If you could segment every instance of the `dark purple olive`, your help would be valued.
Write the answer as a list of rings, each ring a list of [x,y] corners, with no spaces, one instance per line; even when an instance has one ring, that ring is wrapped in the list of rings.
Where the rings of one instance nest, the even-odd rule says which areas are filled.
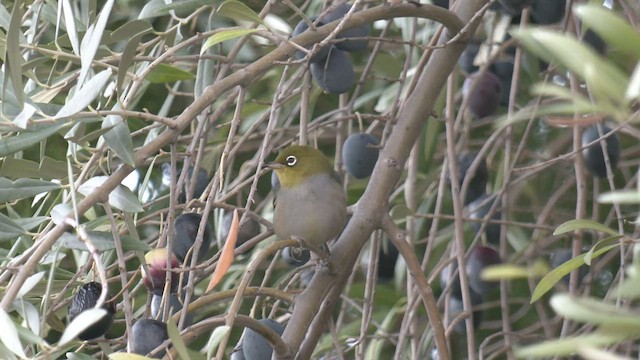
[[[242,348],[246,359],[253,360],[271,360],[273,349],[269,341],[257,332],[249,328],[245,328],[242,338]],[[284,326],[272,319],[262,319],[258,321],[267,326],[280,335],[284,332]]]
[[[199,198],[203,194],[207,187],[210,180],[206,171],[202,168],[198,168],[197,174],[195,179],[196,183],[194,186],[194,190],[193,195],[189,198]],[[184,183],[184,188],[180,189],[180,193],[177,200],[181,203],[186,202],[186,194],[190,187],[193,180],[194,169],[191,166],[191,171],[188,173]],[[171,185],[171,167],[170,163],[164,163],[162,166],[162,182],[166,185]],[[176,182],[179,177],[183,167],[180,166],[177,171],[176,178]]]
[[[355,38],[364,38],[370,36],[370,26],[367,24],[361,26],[341,31],[336,38],[337,40]],[[351,52],[363,51],[367,48],[368,40],[364,39],[355,39],[349,40],[338,41],[335,45],[338,49]],[[345,14],[347,14],[351,8],[350,4],[342,3],[322,16],[320,19],[325,25],[333,21],[343,18]]]
[[[84,311],[94,308],[98,302],[102,291],[102,287],[100,283],[95,282],[91,282],[81,286],[77,291],[68,309],[68,316],[71,323],[78,315]],[[82,340],[89,340],[97,338],[104,335],[110,328],[114,321],[115,305],[110,302],[105,302],[102,307],[108,312],[102,318],[92,325],[88,327],[79,334],[78,338]]]
[[[324,90],[330,93],[340,94],[349,91],[355,80],[355,76],[351,62],[345,52],[334,47],[332,47],[327,57],[322,61],[318,63],[311,63],[310,69],[313,78],[317,85]]]
[[[317,63],[322,61],[328,55],[331,48],[331,44],[318,49],[316,53],[308,60],[312,63]],[[304,32],[310,28],[305,20],[301,20],[296,26],[293,31],[291,35],[292,37],[296,37]],[[296,51],[294,55],[295,59],[299,60],[303,59],[307,55],[302,51]],[[325,24],[317,20],[317,15],[309,18],[315,25],[317,28]],[[310,50],[314,47],[311,45],[306,48]]]
[[[362,179],[371,175],[379,156],[379,140],[373,135],[365,133],[357,133],[349,136],[344,143],[342,150],[342,158],[347,172],[357,179]]]
[[[449,9],[449,0],[433,0],[433,5],[445,8],[445,9]]]
[[[534,0],[498,0],[500,7],[496,7],[492,5],[492,8],[496,9],[504,13],[512,16],[516,16],[520,14],[524,8],[530,5]]]
[[[485,159],[483,157],[480,161],[472,177],[469,181],[469,183],[464,201],[464,206],[486,193],[486,188],[488,180],[488,172]],[[458,155],[457,160],[457,167],[460,190],[469,170],[477,155],[477,152],[469,152]]]
[[[166,279],[166,272],[167,248],[157,248],[146,253],[145,256],[146,270],[142,266],[142,279],[144,284],[148,290],[155,294],[161,295],[163,293]],[[172,272],[170,289],[172,294],[173,293],[177,292],[179,276],[176,272]],[[180,267],[180,264],[175,255],[171,255],[171,269]]]
[[[246,359],[244,355],[243,349],[241,347],[239,348],[235,348],[230,357],[230,360],[244,360]]]
[[[173,315],[179,311],[183,309],[182,300],[178,298],[178,294],[173,293],[169,295],[168,299],[169,303],[169,316]],[[162,295],[152,294],[151,307],[151,314],[154,319],[158,319],[162,316],[161,309]],[[193,317],[191,314],[187,314],[184,326],[187,327],[193,324]],[[195,300],[192,296],[191,301]]]
[[[461,55],[458,61],[459,66],[463,70],[468,74],[472,73],[478,70],[478,66],[474,64],[476,56],[477,56],[481,45],[480,41],[476,40],[471,40],[467,45],[465,49]]]
[[[588,29],[584,34],[582,41],[589,45],[595,51],[600,54],[604,54],[606,51],[606,43],[597,33],[590,29]]]
[[[587,169],[595,176],[603,178],[607,176],[607,171],[605,163],[605,159],[603,149],[600,142],[597,142],[583,149],[583,155]],[[620,145],[618,135],[614,133],[605,139],[607,153],[611,169],[613,172],[615,170],[620,158]],[[582,135],[582,144],[584,146],[600,137],[600,133],[597,124],[586,128]],[[602,125],[602,135],[607,134],[612,130],[605,125]]]
[[[260,234],[261,230],[259,223],[251,217],[247,216],[240,224],[237,241],[235,246],[238,247],[254,237]],[[233,218],[233,212],[228,211],[224,214],[221,225],[220,230],[220,239],[226,242]],[[273,171],[272,174],[276,174]]]
[[[378,280],[390,280],[394,279],[395,273],[396,264],[399,254],[398,249],[389,241],[388,246],[384,246],[381,244],[379,252],[378,263]]]
[[[485,194],[473,201],[468,205],[469,217],[473,219],[481,220],[485,218],[492,207],[495,197]],[[499,245],[501,232],[501,225],[497,223],[487,223],[485,227],[485,232],[488,244]],[[493,220],[501,220],[502,216],[500,210],[500,204],[498,204],[490,219]],[[484,221],[480,222],[475,221],[470,224],[476,235],[481,229]]]
[[[290,266],[299,267],[307,263],[310,259],[310,251],[301,247],[285,247],[282,252],[282,257],[285,262]]]
[[[176,218],[174,229],[174,240],[172,250],[180,262],[184,263],[188,253],[195,243],[198,234],[198,230],[202,219],[201,215],[196,213],[184,213]],[[198,262],[202,262],[206,257],[208,251],[212,240],[211,233],[211,229],[208,223],[207,223],[204,230],[201,245],[198,254]],[[186,265],[190,265],[190,262]]]
[[[472,250],[465,264],[469,281],[469,285],[472,290],[477,293],[484,296],[488,295],[497,285],[497,282],[486,281],[481,279],[481,274],[484,269],[489,266],[502,263],[500,257],[497,251],[491,247],[481,246],[475,246]]]
[[[497,76],[500,81],[501,86],[500,97],[500,104],[504,106],[508,106],[509,102],[512,80],[513,73],[514,67],[514,60],[512,59],[502,61],[498,61],[492,64],[491,67],[493,73]]]
[[[489,71],[483,72],[475,72],[471,74],[465,79],[462,92],[463,96],[466,100],[467,107],[472,115],[477,118],[482,118],[494,114],[498,108],[501,96],[501,84],[499,79],[496,75]]]
[[[141,355],[146,355],[162,344],[169,338],[166,323],[157,320],[149,319],[139,319],[133,324],[131,333],[128,340],[128,344],[129,352]],[[159,359],[163,357],[166,351],[162,350],[157,353],[153,358]]]
[[[534,23],[542,25],[554,24],[560,21],[564,18],[566,5],[566,0],[534,0],[531,6],[531,16]]]

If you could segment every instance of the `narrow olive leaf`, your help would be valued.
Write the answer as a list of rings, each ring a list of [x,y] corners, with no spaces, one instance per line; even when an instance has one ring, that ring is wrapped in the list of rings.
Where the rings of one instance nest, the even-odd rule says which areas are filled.
[[[0,328],[3,331],[0,331],[0,341],[13,353],[18,356],[22,358],[27,358],[23,347],[18,336],[18,332],[16,328],[16,325],[9,316],[3,309],[0,309]]]
[[[205,292],[206,293],[212,290],[222,279],[227,272],[234,259],[234,251],[237,240],[239,229],[238,211],[235,208],[233,215],[232,221],[227,238],[223,246],[220,258]]]
[[[577,350],[578,354],[585,360],[628,360],[628,357],[619,356],[612,352],[604,350],[599,349],[589,345],[585,345],[578,349]]]
[[[87,354],[77,353],[69,353],[71,352],[65,354],[65,355],[68,360],[100,360],[96,358]]]
[[[573,11],[578,17],[582,19],[583,24],[594,30],[604,41],[607,45],[633,56],[638,60],[640,57],[640,34],[623,18],[615,12],[608,9],[600,5],[593,4],[579,4],[573,7]]]
[[[532,303],[538,300],[554,287],[557,282],[574,270],[585,264],[584,258],[586,254],[582,254],[565,262],[548,273],[540,280],[533,292],[530,303]],[[595,258],[610,250],[612,248],[619,245],[614,245],[606,246],[596,251],[591,255],[591,259]]]
[[[182,80],[186,80],[194,78],[193,74],[189,72],[170,65],[164,64],[160,64],[148,73],[145,79],[153,83],[168,83]]]
[[[183,339],[179,331],[175,322],[171,316],[167,321],[167,331],[170,339],[171,339],[173,346],[179,354],[179,359],[190,360],[190,357]]]
[[[96,231],[87,231],[87,234],[95,248],[101,252],[115,249],[115,245],[113,235],[111,232]],[[83,241],[79,239],[76,235],[69,233],[65,233],[59,238],[58,243],[63,247],[69,249],[74,249],[84,251],[88,251],[88,249]],[[146,252],[152,249],[148,244],[128,236],[121,235],[122,246],[124,251],[139,251]]]
[[[572,297],[571,295],[563,293],[554,295],[550,301],[551,307],[560,315],[569,319],[596,325],[605,325],[611,327],[617,327],[640,330],[640,318],[633,312],[621,307],[611,304],[604,303],[603,301],[591,298],[584,298]]]
[[[111,128],[103,136],[108,146],[126,163],[134,167],[135,167],[135,157],[131,135],[130,131],[125,120],[121,117],[117,115],[107,115],[102,124],[102,128]],[[120,110],[120,105],[116,104],[114,110]]]
[[[80,56],[80,48],[78,34],[75,25],[75,17],[74,17],[70,0],[63,0],[61,4],[64,16],[64,22],[66,29],[67,34],[73,51],[75,55]],[[59,21],[59,15],[58,18]]]
[[[109,194],[108,201],[110,205],[117,209],[128,212],[141,212],[144,210],[141,204],[133,192],[123,185],[119,185]],[[89,179],[78,188],[78,192],[85,196],[88,196],[95,191],[102,191],[98,188],[109,178],[106,176],[99,176]]]
[[[206,346],[207,350],[207,358],[213,358],[217,351],[217,349],[223,338],[225,338],[230,331],[231,331],[231,327],[227,325],[223,325],[215,328],[212,332],[210,336]]]
[[[65,203],[62,203],[55,205],[50,212],[50,215],[53,222],[57,225],[63,223],[66,217],[73,212],[73,210],[69,204]]]
[[[94,308],[83,311],[79,314],[65,329],[59,342],[59,345],[65,344],[71,341],[77,337],[80,333],[107,315],[107,311],[102,308]]]
[[[544,342],[539,344],[532,345],[515,349],[515,353],[516,357],[521,358],[546,357],[555,356],[567,356],[573,354],[583,346],[587,345],[594,346],[604,346],[617,343],[629,337],[624,334],[606,333],[594,332],[594,333]]]
[[[109,80],[112,73],[111,67],[102,71],[91,78],[86,84],[76,91],[72,98],[61,108],[55,116],[56,119],[67,117],[74,115],[81,111],[91,104],[100,94],[102,90]]]
[[[634,100],[640,98],[640,62],[638,62],[635,67],[630,79],[629,85],[625,95],[628,100]]]
[[[19,179],[14,182],[9,179],[0,176],[0,203],[4,203],[37,195],[46,192],[59,189],[61,185],[46,181],[31,179]]]
[[[612,236],[619,235],[616,231],[608,227],[597,222],[591,220],[581,219],[575,219],[566,222],[557,227],[553,234],[554,235],[559,235],[563,234],[577,230],[591,230],[603,232],[612,235]]]
[[[608,237],[599,241],[586,253],[584,258],[585,264],[591,266],[591,263],[594,253],[599,250],[605,248],[611,249],[621,245],[620,239],[624,237],[623,235],[617,235]]]
[[[201,49],[200,54],[202,54],[208,49],[212,46],[225,41],[246,35],[253,33],[257,31],[257,29],[231,29],[216,33],[209,37],[203,45]]]
[[[640,204],[640,191],[636,190],[618,190],[620,191],[615,191],[603,193],[598,196],[597,201],[601,203],[612,204]]]
[[[42,271],[29,276],[21,286],[18,293],[17,298],[19,299],[23,297],[37,285],[40,281],[45,276],[46,272]]]
[[[190,12],[198,7],[211,5],[211,0],[188,0],[172,2],[167,4],[164,0],[153,0],[146,3],[138,16],[138,19],[157,17],[169,14],[172,10],[179,10],[182,12]]]
[[[63,124],[56,124],[34,131],[24,132],[17,135],[0,139],[0,157],[2,157],[16,153],[38,143],[42,140],[47,138],[62,129],[67,124],[61,123]]]
[[[154,360],[151,358],[149,358],[141,355],[129,353],[112,353],[107,356],[111,360]]]
[[[24,229],[22,228],[10,218],[5,215],[0,213],[0,240],[6,240],[13,239],[20,235],[24,234]]]
[[[14,221],[18,226],[26,231],[28,231],[32,230],[44,222],[50,219],[48,218],[50,217],[40,216],[34,216],[36,217],[14,219]]]
[[[153,29],[150,23],[144,20],[132,20],[115,31],[112,35],[115,39],[129,39],[121,55],[121,56],[118,68],[119,69],[117,77],[116,88],[119,92],[121,89],[128,70],[132,64],[137,51],[137,48],[143,35],[153,31]]]
[[[36,112],[37,108],[32,105],[28,103],[25,103],[24,106],[23,110],[12,121],[14,125],[21,129],[25,129],[28,127],[29,121],[35,112]]]
[[[226,17],[230,18],[237,21],[248,21],[260,24],[264,24],[263,21],[253,10],[243,3],[238,1],[233,0],[229,0],[221,4],[217,10],[217,14]]]
[[[39,310],[33,304],[22,299],[14,301],[14,308],[25,320],[28,328],[18,327],[17,330],[20,338],[27,341],[29,343],[40,346],[42,345],[46,346],[46,342],[40,337],[41,321]]]
[[[574,72],[584,79],[600,99],[607,99],[614,103],[620,103],[624,98],[624,94],[628,84],[628,77],[614,65],[599,55],[592,49],[571,36],[542,28],[514,31],[514,35],[530,51],[548,61],[558,62],[569,70]]]
[[[481,280],[493,281],[518,279],[537,278],[546,275],[549,271],[549,267],[542,262],[535,262],[531,267],[508,264],[502,264],[494,265],[484,268],[481,273]]]
[[[17,102],[17,106],[22,107],[24,103],[24,94],[22,76],[22,68],[24,61],[20,47],[20,30],[22,19],[22,6],[21,1],[15,1],[12,11],[9,26],[6,37],[6,52],[5,57],[6,61],[5,65],[10,77],[4,77],[4,82],[2,98],[6,101],[5,92],[11,91],[7,85],[9,78],[13,86],[13,94]]]
[[[114,4],[114,0],[107,0],[104,5],[95,23],[88,28],[80,44],[81,68],[80,74],[78,80],[78,85],[85,89],[84,84],[92,65],[98,48],[101,42],[104,31],[111,11]]]

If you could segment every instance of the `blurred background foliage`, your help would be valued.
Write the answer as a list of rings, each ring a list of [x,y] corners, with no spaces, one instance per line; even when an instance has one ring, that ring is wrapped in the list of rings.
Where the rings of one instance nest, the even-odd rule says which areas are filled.
[[[277,62],[249,82],[222,93],[171,142],[139,161],[140,150],[174,126],[174,120],[211,85],[259,60],[286,40],[302,16],[321,15],[332,1],[94,1],[4,1],[0,7],[1,104],[0,125],[0,200],[0,294],[15,286],[10,281],[56,225],[66,221],[72,228],[55,242],[26,280],[0,313],[0,353],[2,358],[123,359],[133,320],[151,317],[151,294],[140,281],[145,252],[172,241],[173,219],[182,212],[203,212],[214,236],[205,261],[191,272],[195,278],[187,292],[200,300],[188,307],[194,326],[177,322],[184,330],[180,339],[169,320],[169,337],[182,358],[200,359],[214,355],[222,337],[227,356],[239,340],[243,327],[222,328],[237,286],[249,266],[256,265],[250,285],[283,291],[247,297],[237,312],[257,319],[271,318],[286,325],[293,295],[306,286],[313,264],[293,268],[278,251],[261,264],[252,262],[273,240],[269,233],[273,198],[272,181],[260,166],[280,148],[302,139],[334,157],[351,204],[356,203],[368,183],[346,173],[340,156],[346,136],[359,132],[373,134],[383,148],[399,111],[424,65],[440,25],[432,20],[407,17],[372,23],[367,50],[348,54],[357,79],[346,94],[324,93],[309,76],[307,59]],[[640,264],[637,248],[639,188],[640,5],[634,0],[590,1],[513,1],[488,3],[479,27],[430,115],[424,113],[424,127],[391,201],[390,215],[408,237],[439,300],[454,358],[505,358],[579,355],[590,359],[639,357],[637,310]],[[382,231],[376,231],[357,264],[330,326],[317,345],[313,358],[437,358],[429,325],[404,261]],[[471,289],[460,289],[455,262],[453,210],[447,167],[444,121],[455,122],[457,153],[473,153],[469,178],[479,174],[480,162],[486,162],[486,180],[475,190],[487,200],[482,204],[465,201],[465,238]],[[101,266],[116,310],[114,323],[100,340],[68,340],[86,324],[68,327],[67,309],[78,287],[90,281],[102,282]],[[235,208],[247,210],[242,222],[254,222],[222,283],[206,296],[205,289],[231,225],[225,215]],[[584,128],[602,123],[595,146],[605,145],[610,137],[619,140],[617,165],[607,145],[605,177],[592,176],[581,136]],[[95,193],[122,164],[138,165],[126,180],[85,212],[73,215],[79,201]],[[473,333],[466,334],[460,291],[473,293]],[[462,84],[477,70],[491,73],[498,85]],[[359,8],[392,5],[374,1],[357,1]],[[489,268],[488,254],[497,254],[502,264]],[[466,6],[465,0],[456,0],[453,8]],[[474,192],[471,180],[462,191]],[[203,175],[191,175],[194,168],[202,168]],[[493,101],[497,109],[483,113]]]

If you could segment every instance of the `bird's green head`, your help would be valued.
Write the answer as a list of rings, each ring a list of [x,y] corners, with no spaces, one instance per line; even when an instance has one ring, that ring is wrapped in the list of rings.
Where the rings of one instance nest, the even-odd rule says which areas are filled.
[[[271,162],[265,165],[274,170],[282,187],[294,187],[299,185],[314,175],[325,173],[330,175],[334,173],[331,163],[323,153],[316,149],[308,146],[292,145],[280,151],[274,162]]]

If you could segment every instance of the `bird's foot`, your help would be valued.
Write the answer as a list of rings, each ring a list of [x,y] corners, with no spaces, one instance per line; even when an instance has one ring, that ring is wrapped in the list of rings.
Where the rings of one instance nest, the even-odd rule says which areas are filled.
[[[335,274],[332,268],[331,255],[328,247],[326,243],[319,246],[316,246],[307,242],[301,237],[294,236],[293,238],[299,242],[301,246],[308,249],[317,256],[315,258],[316,265],[316,269],[324,272],[330,274]]]

